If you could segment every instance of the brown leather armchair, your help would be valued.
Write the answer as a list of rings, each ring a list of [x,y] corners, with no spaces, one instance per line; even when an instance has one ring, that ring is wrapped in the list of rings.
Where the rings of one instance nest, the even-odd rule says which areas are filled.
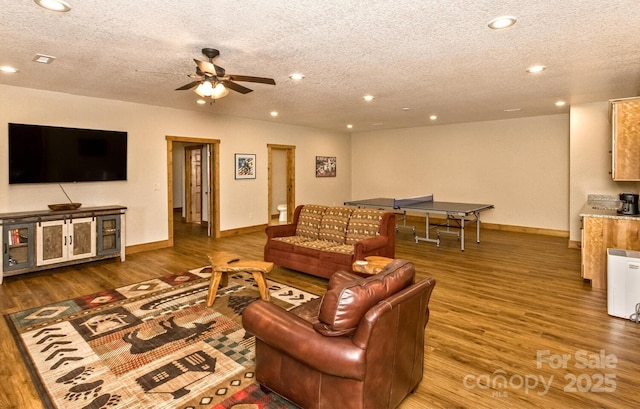
[[[413,264],[404,260],[395,260],[378,274],[364,278],[342,271],[336,272],[329,281],[328,289],[324,296],[289,311],[267,302],[259,300],[249,305],[243,312],[243,328],[256,336],[256,379],[260,384],[305,409],[368,408],[394,408],[417,387],[423,376],[425,328],[429,318],[428,303],[436,281],[431,277],[414,283],[415,271]]]

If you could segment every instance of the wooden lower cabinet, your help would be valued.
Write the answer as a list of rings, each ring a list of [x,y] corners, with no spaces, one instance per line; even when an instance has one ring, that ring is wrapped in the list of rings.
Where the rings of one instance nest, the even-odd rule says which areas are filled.
[[[582,278],[591,280],[592,288],[602,289],[606,289],[607,283],[607,248],[613,248],[640,251],[640,220],[619,218],[593,217],[583,216],[582,269]]]

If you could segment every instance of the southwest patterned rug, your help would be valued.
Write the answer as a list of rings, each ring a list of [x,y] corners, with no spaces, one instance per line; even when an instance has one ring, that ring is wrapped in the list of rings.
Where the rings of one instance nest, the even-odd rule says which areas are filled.
[[[219,289],[213,308],[206,308],[205,303],[211,269],[205,267],[12,314],[5,316],[28,365],[45,407],[61,409],[90,408],[141,408],[175,408],[192,409],[253,408],[268,409],[297,407],[272,393],[264,393],[254,380],[254,338],[246,333],[241,324],[241,313],[247,305],[259,298],[257,286],[249,274],[237,274],[229,276],[229,286]],[[273,303],[289,310],[318,296],[268,279]]]

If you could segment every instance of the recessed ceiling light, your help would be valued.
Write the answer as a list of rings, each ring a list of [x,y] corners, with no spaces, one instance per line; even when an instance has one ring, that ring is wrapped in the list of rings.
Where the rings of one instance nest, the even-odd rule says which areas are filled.
[[[299,73],[294,73],[290,75],[289,74],[289,78],[295,81],[299,81],[305,78],[305,77],[303,74]]]
[[[527,72],[530,73],[538,73],[543,71],[547,68],[545,66],[541,65],[535,65],[528,68],[527,67]]]
[[[408,107],[403,107],[402,110],[406,112],[406,111],[410,111],[410,108]]]
[[[279,113],[276,111],[271,111],[270,114],[273,117],[277,117]]]
[[[517,18],[513,16],[501,16],[495,18],[488,23],[488,27],[492,29],[503,29],[511,26],[515,24],[517,20]]]
[[[1,72],[10,73],[17,73],[18,71],[19,70],[15,68],[10,66],[0,66],[0,70]]]
[[[50,64],[56,57],[41,54],[37,54],[33,59],[34,63],[35,62],[46,64]]]
[[[353,127],[353,125],[351,124],[347,124],[347,126],[346,127],[350,129],[354,128]]]
[[[555,104],[557,107],[561,107],[566,105],[566,101],[558,100],[560,101],[555,102]]]
[[[438,118],[437,115],[432,115],[428,118],[430,118],[431,121],[432,119],[432,121],[437,119]]]
[[[374,98],[374,96],[370,95],[367,95],[363,96],[363,99],[368,102],[371,102]]]
[[[206,104],[206,101],[203,99],[198,99],[196,102],[196,103],[201,105]]]
[[[518,112],[522,110],[522,108],[507,108],[509,109],[504,109],[504,112]]]
[[[34,0],[36,4],[42,7],[52,11],[63,12],[67,12],[71,9],[70,5],[66,2],[61,0]]]

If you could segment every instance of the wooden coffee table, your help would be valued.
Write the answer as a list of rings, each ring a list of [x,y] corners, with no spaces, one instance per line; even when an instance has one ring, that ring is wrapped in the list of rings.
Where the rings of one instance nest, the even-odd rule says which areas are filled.
[[[270,298],[265,276],[271,271],[275,265],[271,262],[245,259],[234,253],[223,251],[212,251],[208,256],[212,269],[212,275],[206,302],[207,307],[212,306],[215,300],[219,286],[225,287],[228,286],[228,273],[246,272],[251,273],[258,286],[261,299],[269,302]]]
[[[373,275],[379,273],[385,267],[395,259],[379,256],[366,256],[364,262],[360,259],[355,261],[352,266],[353,271],[365,274]]]

